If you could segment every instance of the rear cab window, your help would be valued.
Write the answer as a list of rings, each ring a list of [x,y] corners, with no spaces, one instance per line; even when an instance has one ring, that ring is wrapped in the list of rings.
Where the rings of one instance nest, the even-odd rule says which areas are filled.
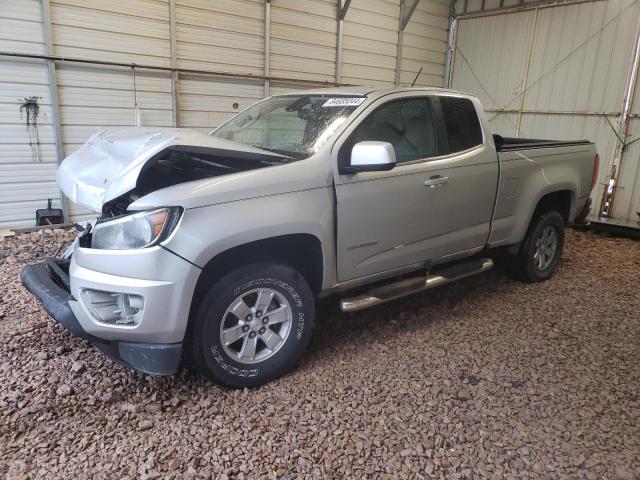
[[[450,96],[438,96],[437,98],[440,105],[441,115],[441,120],[440,125],[444,130],[441,134],[441,139],[439,146],[439,151],[440,155],[452,154],[470,149],[483,144],[483,137],[482,130],[474,104],[470,99],[466,98]]]

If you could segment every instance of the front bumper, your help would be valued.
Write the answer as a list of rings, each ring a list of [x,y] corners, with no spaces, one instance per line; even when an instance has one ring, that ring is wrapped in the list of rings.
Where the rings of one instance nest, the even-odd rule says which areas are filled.
[[[49,259],[46,262],[24,266],[20,275],[23,285],[40,301],[47,313],[65,328],[74,335],[89,341],[115,361],[143,373],[157,375],[166,375],[175,373],[179,365],[182,347],[182,343],[164,343],[134,342],[100,338],[88,332],[81,324],[71,308],[69,303],[75,301],[70,293],[69,268],[69,261]]]

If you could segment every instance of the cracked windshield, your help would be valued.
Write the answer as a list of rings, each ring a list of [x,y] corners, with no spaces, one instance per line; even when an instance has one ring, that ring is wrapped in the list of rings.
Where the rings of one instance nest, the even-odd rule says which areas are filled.
[[[296,95],[270,97],[242,112],[213,132],[212,136],[259,148],[298,160],[309,157],[318,151],[348,117],[367,98],[362,96]]]

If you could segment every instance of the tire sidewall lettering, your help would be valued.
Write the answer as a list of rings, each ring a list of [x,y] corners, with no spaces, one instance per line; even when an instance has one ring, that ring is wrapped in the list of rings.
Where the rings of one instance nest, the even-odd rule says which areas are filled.
[[[239,296],[242,291],[250,290],[259,286],[276,286],[285,290],[292,298],[298,308],[303,308],[303,303],[301,297],[293,287],[284,281],[268,277],[266,278],[260,278],[246,282],[234,289],[233,294],[235,297]]]
[[[217,345],[213,345],[211,348],[211,352],[215,361],[216,361],[221,368],[231,375],[235,375],[239,377],[246,377],[248,378],[257,376],[259,373],[259,369],[241,369],[232,366],[226,363],[224,357],[219,351]]]

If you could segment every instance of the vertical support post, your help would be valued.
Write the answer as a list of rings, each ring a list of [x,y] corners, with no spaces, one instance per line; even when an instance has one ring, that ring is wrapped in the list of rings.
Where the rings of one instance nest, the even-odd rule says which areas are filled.
[[[264,77],[270,77],[270,47],[271,25],[271,0],[265,0],[264,7]],[[270,94],[270,79],[264,79],[264,97],[268,97]]]
[[[402,62],[403,31],[403,21],[405,13],[405,0],[401,0],[400,5],[399,11],[398,34],[397,41],[396,62],[395,71],[394,86],[398,87],[400,83],[400,78]]]
[[[337,27],[337,35],[336,48],[335,81],[337,84],[341,84],[342,72],[342,60],[343,40],[343,36],[344,20],[338,18]]]
[[[335,61],[335,81],[337,84],[341,84],[342,70],[342,61],[343,39],[343,35],[344,21],[342,17],[343,0],[337,0],[337,16],[336,14],[337,22],[336,52]]]
[[[638,75],[638,71],[640,63],[640,14],[639,14],[636,27],[636,41],[633,53],[633,57],[631,70],[627,84],[622,106],[622,113],[620,119],[617,136],[623,140],[621,141],[617,140],[613,149],[613,160],[607,177],[606,186],[602,196],[599,211],[599,217],[604,218],[611,217],[612,210],[618,185],[618,179],[623,155],[626,147],[625,143],[628,135],[629,120],[633,103]]]
[[[351,2],[351,0],[337,0],[337,31],[336,48],[335,81],[337,84],[341,84],[342,74],[342,61],[343,47],[344,25],[344,21]]]
[[[452,16],[450,20],[447,44],[447,50],[445,62],[443,81],[443,88],[451,88],[453,70],[453,66],[455,59],[455,52],[457,39],[458,17]]]
[[[516,137],[519,138],[520,136],[523,112],[525,104],[525,100],[528,82],[528,77],[532,58],[533,48],[537,27],[539,8],[535,9],[533,26],[529,41],[528,56],[522,86],[522,90],[520,106],[518,114]]]
[[[394,83],[397,88],[399,86],[402,61],[402,52],[404,31],[420,0],[412,0],[411,4],[407,9],[406,0],[401,0],[400,7],[398,34],[398,38],[396,58],[395,78]]]
[[[179,127],[179,117],[178,102],[179,92],[178,88],[179,78],[179,74],[177,62],[177,50],[176,27],[176,0],[169,0],[170,41],[170,55],[171,77],[172,109],[172,119],[173,127]]]
[[[65,159],[62,135],[61,120],[56,69],[56,65],[54,60],[47,60],[49,87],[52,109],[52,118],[54,133],[57,161],[58,165]],[[44,38],[47,55],[53,56],[52,34],[51,23],[50,4],[50,0],[42,0],[42,14]],[[70,215],[68,201],[60,189],[60,197],[64,220],[65,223],[70,221]]]

